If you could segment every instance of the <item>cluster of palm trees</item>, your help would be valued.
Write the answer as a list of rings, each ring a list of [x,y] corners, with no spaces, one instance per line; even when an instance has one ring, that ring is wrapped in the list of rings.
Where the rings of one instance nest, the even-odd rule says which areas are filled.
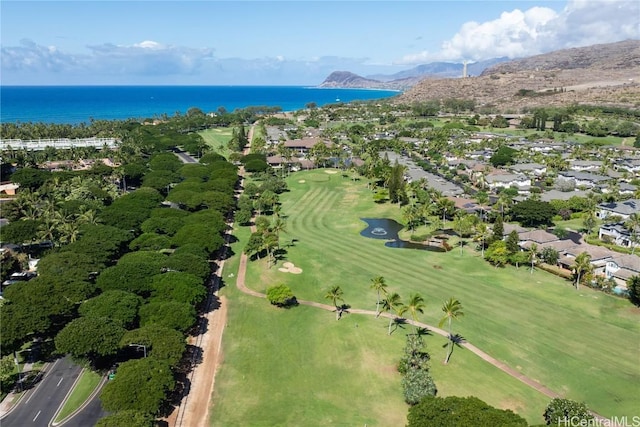
[[[377,276],[372,278],[370,287],[377,293],[376,308],[376,317],[379,317],[382,312],[390,313],[388,329],[388,335],[392,334],[392,325],[401,321],[407,312],[411,315],[413,322],[416,327],[416,334],[421,334],[421,329],[417,323],[417,317],[418,313],[423,314],[426,307],[425,299],[419,294],[415,293],[411,294],[407,303],[403,303],[400,295],[396,292],[388,293],[388,286],[383,276]],[[444,364],[448,363],[453,349],[453,345],[459,341],[460,337],[452,334],[452,321],[457,320],[464,315],[462,304],[456,298],[452,297],[443,303],[442,309],[443,315],[439,323],[440,328],[447,322],[449,336],[448,349]]]
[[[109,182],[99,177],[75,177],[69,180],[61,181],[55,178],[51,183],[47,183],[39,191],[22,190],[19,194],[7,207],[7,215],[22,220],[32,220],[40,222],[37,239],[51,242],[55,245],[74,242],[79,236],[82,224],[96,224],[100,222],[98,212],[104,205],[104,200],[98,199],[96,195],[100,194],[115,200],[117,191],[115,186]],[[65,207],[65,203],[71,201],[77,201],[81,204],[79,211],[71,212]]]

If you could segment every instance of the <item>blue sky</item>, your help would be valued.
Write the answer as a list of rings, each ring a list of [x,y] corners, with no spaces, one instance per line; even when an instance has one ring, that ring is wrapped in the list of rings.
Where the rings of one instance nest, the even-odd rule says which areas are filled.
[[[331,71],[346,70],[363,75],[382,73],[390,74],[433,61],[463,62],[506,56],[513,58],[528,56],[563,48],[640,38],[640,3],[636,0],[502,1],[189,1],[2,1],[0,5],[1,67],[0,84],[6,85],[141,84],[264,85],[319,85]]]

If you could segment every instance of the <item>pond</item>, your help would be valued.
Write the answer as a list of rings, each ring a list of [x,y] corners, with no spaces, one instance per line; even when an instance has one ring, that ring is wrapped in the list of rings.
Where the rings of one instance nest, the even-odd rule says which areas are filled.
[[[419,243],[401,240],[398,235],[403,226],[394,220],[382,218],[361,218],[361,220],[367,223],[367,226],[360,234],[365,237],[376,239],[386,240],[385,246],[387,247],[425,250],[437,252],[445,252],[445,249],[439,246],[430,245]]]

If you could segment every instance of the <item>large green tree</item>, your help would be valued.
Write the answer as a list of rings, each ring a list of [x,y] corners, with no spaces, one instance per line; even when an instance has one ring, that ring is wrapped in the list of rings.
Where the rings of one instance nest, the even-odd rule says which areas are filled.
[[[176,301],[157,301],[153,300],[142,306],[139,311],[140,323],[143,326],[154,324],[164,326],[184,332],[193,326],[196,320],[196,312],[194,307],[190,304]]]
[[[199,304],[206,298],[207,290],[203,283],[202,279],[194,275],[175,271],[171,271],[164,274],[154,276],[151,284],[152,288],[151,296],[153,300],[160,301],[175,301],[189,304],[195,306]]]
[[[153,416],[145,413],[133,410],[126,410],[124,411],[119,411],[113,414],[108,415],[98,420],[96,427],[153,427],[155,424]]]
[[[123,327],[127,329],[135,325],[137,320],[138,310],[141,303],[141,298],[135,294],[130,292],[119,290],[107,290],[101,294],[84,302],[79,306],[78,311],[82,316],[101,318],[108,318],[117,322]]]
[[[413,405],[417,403],[425,396],[434,396],[437,392],[437,388],[430,373],[430,355],[425,349],[424,341],[422,336],[418,334],[409,334],[406,338],[406,343],[403,356],[398,365],[399,372],[403,375],[402,381],[403,392],[405,400],[408,404]]]
[[[552,224],[552,219],[556,212],[556,211],[550,203],[546,202],[528,199],[515,204],[511,209],[511,213],[515,220],[519,221],[523,226],[530,227],[538,227]]]
[[[628,281],[629,300],[633,304],[640,307],[640,275],[636,275],[631,277]]]
[[[527,421],[509,410],[503,410],[492,407],[474,396],[464,397],[450,396],[443,398],[432,396],[426,396],[420,402],[409,409],[407,427],[423,427],[427,426],[440,427],[486,427],[490,426],[511,427],[527,427]]]
[[[64,354],[70,354],[75,357],[79,358],[86,357],[93,360],[101,356],[111,356],[117,353],[120,346],[120,341],[126,330],[120,326],[119,322],[106,318],[90,317],[81,317],[72,321],[59,332],[55,338],[56,349]]]
[[[147,356],[165,362],[171,366],[176,366],[181,359],[186,349],[186,341],[183,333],[165,326],[155,324],[151,324],[146,326],[126,332],[123,336],[120,342],[121,347],[125,348],[133,344],[146,346],[146,352]]]
[[[100,398],[104,409],[111,412],[130,410],[136,411],[146,414],[157,415],[163,402],[167,399],[169,393],[174,389],[175,383],[174,377],[169,365],[163,361],[150,357],[123,362],[118,368],[114,380],[107,383],[101,393]]]
[[[547,425],[558,426],[570,419],[572,425],[590,425],[590,423],[593,419],[593,415],[589,411],[586,405],[569,399],[554,398],[547,406],[543,415]]]

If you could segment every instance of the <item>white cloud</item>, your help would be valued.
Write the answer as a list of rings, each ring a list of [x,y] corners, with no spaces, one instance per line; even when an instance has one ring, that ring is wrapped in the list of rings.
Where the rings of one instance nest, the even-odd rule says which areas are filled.
[[[145,48],[150,49],[162,49],[165,47],[162,45],[154,41],[143,41],[143,42],[136,44],[132,45],[135,47]]]
[[[2,47],[2,69],[18,72],[40,72],[47,71],[60,73],[65,72],[93,73],[104,75],[128,73],[139,75],[162,75],[187,74],[195,72],[202,64],[204,60],[213,57],[213,49],[208,48],[200,49],[164,45],[154,41],[145,41],[128,46],[108,44],[88,46],[89,54],[69,54],[61,51],[54,46],[41,46],[30,40],[22,40],[20,46],[10,47]]]
[[[2,63],[2,68],[6,70],[15,70],[15,71],[32,69],[41,70],[45,70],[53,72],[59,72],[71,70],[77,67],[81,59],[74,55],[67,54],[60,51],[53,46],[41,46],[28,39],[22,39],[19,46],[9,47],[2,47],[1,53]]]
[[[52,84],[132,84],[174,82],[198,84],[316,84],[321,82],[332,72],[338,70],[352,70],[356,72],[366,64],[367,58],[349,58],[333,56],[316,57],[312,60],[290,59],[281,55],[269,57],[247,59],[243,58],[221,58],[213,56],[214,50],[209,48],[199,49],[168,45],[148,40],[128,45],[104,44],[89,46],[84,54],[68,54],[53,46],[43,46],[26,39],[18,47],[2,47],[2,61],[3,83],[12,84],[35,80]]]
[[[562,12],[558,13],[551,9],[543,7],[533,7],[523,12],[518,9],[502,13],[499,18],[482,23],[466,22],[452,38],[442,43],[440,52],[424,51],[404,56],[396,63],[403,64],[416,64],[435,61],[447,61],[480,60],[504,56],[512,58],[529,56],[563,48],[584,46],[592,44],[613,42],[631,38],[640,38],[640,3],[636,0],[570,0]]]

